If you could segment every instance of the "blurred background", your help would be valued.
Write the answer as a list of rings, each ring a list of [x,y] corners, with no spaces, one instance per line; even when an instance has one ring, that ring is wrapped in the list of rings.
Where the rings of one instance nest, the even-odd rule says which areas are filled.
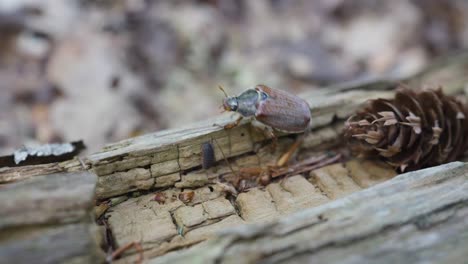
[[[398,76],[415,73],[437,57],[468,47],[468,0],[257,0],[187,0],[183,1],[117,0],[0,0],[0,154],[5,154],[23,145],[83,139],[91,152],[99,150],[104,144],[149,132],[178,127],[218,115],[222,94],[216,87],[221,83],[230,94],[236,94],[259,83],[298,93],[349,80],[379,76]]]

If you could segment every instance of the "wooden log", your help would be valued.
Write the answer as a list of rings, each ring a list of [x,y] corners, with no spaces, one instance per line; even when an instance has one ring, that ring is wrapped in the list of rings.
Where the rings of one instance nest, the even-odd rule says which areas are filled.
[[[149,261],[153,264],[172,263],[358,263],[465,263],[468,257],[468,163],[454,162],[448,164],[404,174],[365,190],[320,206],[278,219],[272,222],[235,228],[218,233],[217,237],[199,246],[185,251],[166,255]]]
[[[64,171],[78,171],[88,167],[98,175],[96,193],[100,200],[134,191],[151,189],[168,193],[168,204],[158,204],[153,200],[154,194],[143,195],[113,207],[106,213],[117,245],[123,245],[127,242],[141,241],[147,257],[160,256],[170,251],[189,246],[214,236],[217,231],[247,223],[255,223],[275,228],[268,222],[280,223],[292,213],[316,206],[322,208],[342,197],[345,202],[351,194],[393,177],[389,171],[371,163],[350,162],[331,166],[312,172],[310,179],[297,175],[282,182],[273,182],[265,188],[254,188],[248,193],[242,193],[233,200],[229,200],[224,190],[213,184],[213,180],[229,170],[225,163],[208,171],[197,170],[201,164],[201,145],[208,141],[213,141],[216,159],[221,164],[223,153],[227,156],[235,169],[251,165],[263,167],[276,159],[292,140],[287,137],[281,137],[278,143],[279,147],[277,153],[270,153],[264,143],[265,137],[245,122],[235,129],[224,130],[212,124],[224,125],[232,120],[228,115],[196,124],[183,129],[169,130],[122,141],[108,146],[102,151],[86,157],[84,166],[78,160],[29,168],[7,169],[0,170],[0,181],[7,182],[35,177],[39,181],[44,180],[39,174]],[[23,199],[18,195],[28,193],[12,191],[10,186],[23,186],[24,190],[31,189],[28,180],[22,185],[1,186],[2,190],[9,190],[5,196],[1,196],[0,213],[8,217],[0,219],[0,256],[12,261],[49,260],[42,254],[53,248],[60,249],[53,261],[69,260],[73,254],[79,262],[95,262],[88,260],[102,259],[93,236],[94,225],[91,221],[92,192],[76,178],[68,182],[63,181],[74,173],[57,178],[58,185],[48,183],[39,188],[41,193],[32,192],[33,196],[24,195]],[[366,100],[379,97],[390,97],[394,94],[391,89],[398,80],[413,84],[443,84],[447,94],[460,93],[468,79],[466,72],[468,61],[466,53],[431,67],[415,76],[383,80],[365,80],[316,90],[302,95],[311,105],[313,132],[304,139],[303,149],[312,150],[338,144],[342,121],[361,106]],[[275,261],[289,258],[290,251],[282,250],[282,244],[273,239],[280,253],[269,256],[268,252],[275,252],[276,248],[264,248],[261,256],[246,251],[245,258],[252,256],[253,260]],[[75,252],[55,241],[54,236],[62,239],[74,237],[78,240],[71,240],[78,245]],[[20,251],[38,244],[45,245],[50,243],[51,247],[44,246],[21,259],[15,259]],[[182,201],[177,197],[183,192],[182,188],[193,190],[195,194],[192,201]],[[319,251],[322,247],[327,248],[328,242],[317,239],[317,243],[325,243],[313,248],[311,252]],[[235,261],[231,254],[231,248],[226,246],[226,259]],[[293,251],[308,258],[309,247],[304,251]],[[361,236],[348,229],[344,226],[344,231],[354,235],[360,240]],[[310,225],[320,224],[327,218],[316,216],[319,220]],[[387,205],[381,197],[370,197]],[[332,228],[324,227],[326,232],[337,233]],[[430,177],[428,184],[438,185]],[[226,241],[218,237],[221,245],[226,245]],[[351,211],[345,211],[349,218],[353,216]],[[285,243],[295,249],[302,247]],[[297,228],[308,230],[308,225]],[[436,219],[443,217],[434,213]],[[292,233],[303,234],[293,229]],[[255,240],[248,235],[249,242]],[[244,248],[240,246],[239,251],[244,252]],[[298,239],[307,245],[307,241]]]
[[[95,194],[96,176],[88,172],[74,172],[70,173],[61,173],[38,176],[22,181],[2,186],[0,193],[0,263],[63,263],[67,262],[84,263],[98,263],[103,261],[103,254],[100,249],[100,240],[97,226],[94,221],[94,214],[93,207]]]
[[[263,135],[251,127],[248,121],[242,122],[240,126],[231,130],[225,130],[212,124],[225,125],[233,120],[232,115],[225,115],[214,119],[191,125],[186,128],[162,131],[126,140],[108,145],[100,152],[90,155],[85,159],[86,163],[98,177],[97,195],[99,199],[103,199],[139,190],[170,187],[184,180],[182,173],[201,167],[201,145],[208,141],[214,141],[216,161],[223,160],[222,152],[228,157],[239,157],[243,155],[255,154],[259,157],[258,146],[266,139]],[[394,94],[392,90],[399,81],[415,86],[423,85],[443,85],[445,91],[450,94],[461,93],[468,79],[466,72],[468,65],[468,53],[464,53],[457,56],[443,59],[415,76],[401,76],[390,79],[377,79],[356,81],[312,91],[301,95],[311,106],[313,132],[306,139],[302,147],[312,149],[322,145],[324,140],[334,145],[338,140],[339,126],[348,116],[354,112],[368,99],[390,97]],[[267,156],[267,160],[272,161],[276,156]],[[287,139],[280,138],[280,144]],[[260,165],[266,165],[261,159]]]

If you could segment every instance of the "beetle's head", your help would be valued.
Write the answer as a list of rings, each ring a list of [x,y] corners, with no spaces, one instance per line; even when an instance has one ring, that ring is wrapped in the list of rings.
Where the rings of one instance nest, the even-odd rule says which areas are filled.
[[[224,93],[225,97],[223,100],[223,105],[224,111],[237,111],[238,107],[238,101],[236,97],[232,97],[228,96],[226,92],[222,86],[220,85],[217,87]]]
[[[225,111],[237,111],[238,107],[238,101],[236,97],[227,97],[223,99],[223,106]]]

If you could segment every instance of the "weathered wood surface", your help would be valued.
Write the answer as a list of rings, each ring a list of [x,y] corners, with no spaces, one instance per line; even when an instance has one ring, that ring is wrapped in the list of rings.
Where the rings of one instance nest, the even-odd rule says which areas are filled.
[[[183,252],[170,253],[147,262],[157,264],[172,263],[466,263],[468,255],[468,164],[459,161],[436,167],[400,175],[388,181],[329,203],[278,219],[272,222],[255,225],[245,225],[240,227],[224,230],[213,239]]]
[[[258,154],[258,149],[265,137],[249,125],[247,121],[237,128],[230,130],[224,130],[217,126],[213,126],[214,123],[222,125],[232,121],[231,115],[224,115],[216,119],[194,124],[187,128],[163,131],[126,140],[107,146],[100,152],[88,156],[85,161],[98,176],[97,195],[99,199],[103,199],[139,190],[146,190],[159,187],[163,188],[179,185],[184,181],[183,172],[199,167],[201,163],[201,143],[215,139],[215,155],[217,160],[223,160],[219,146],[227,157]],[[339,130],[333,124],[342,124],[343,120],[360,107],[366,100],[379,97],[390,97],[393,93],[392,89],[399,80],[411,85],[430,85],[437,86],[443,84],[446,92],[450,94],[461,93],[468,79],[467,69],[468,65],[468,52],[442,60],[415,76],[407,77],[398,76],[393,79],[358,81],[312,91],[302,95],[311,106],[313,131],[306,140],[303,148],[313,148],[322,144],[325,139],[332,143],[337,141]]]
[[[36,176],[46,175],[55,173],[64,172],[69,172],[82,170],[84,169],[79,160],[77,158],[62,162],[56,162],[44,164],[22,166],[16,167],[0,167],[0,184],[4,184],[24,180]]]
[[[88,224],[77,223],[64,225],[30,229],[25,228],[22,232],[17,231],[12,233],[4,234],[2,236],[9,235],[9,239],[2,238],[0,244],[0,263],[10,264],[15,263],[103,263],[104,257],[96,241],[97,226]]]
[[[172,188],[157,193],[159,197],[165,196],[165,203],[154,201],[155,193],[130,199],[110,209],[106,214],[117,245],[123,245],[135,241],[140,242],[145,250],[145,256],[149,258],[161,255],[171,251],[198,243],[211,237],[217,232],[230,227],[254,223],[265,223],[276,220],[298,211],[328,203],[333,200],[390,179],[395,176],[395,172],[384,163],[358,160],[354,160],[341,164],[335,164],[313,171],[309,177],[298,175],[273,182],[263,188],[254,188],[230,199],[219,185],[214,184],[197,188],[182,189]],[[187,202],[180,198],[180,194],[194,191],[193,198]],[[130,263],[137,256],[133,255],[124,260]]]
[[[244,122],[240,127],[227,131],[212,125],[216,123],[222,125],[233,120],[228,114],[215,120],[210,120],[182,129],[163,131],[109,145],[101,152],[87,156],[82,164],[78,159],[61,163],[12,169],[4,168],[0,170],[0,183],[28,179],[21,183],[0,186],[0,214],[8,216],[0,220],[0,255],[1,259],[29,262],[33,260],[55,261],[70,260],[70,256],[77,256],[73,260],[84,262],[101,258],[94,235],[95,226],[92,222],[92,192],[79,181],[64,182],[68,175],[58,180],[59,185],[44,184],[40,192],[12,191],[11,187],[29,189],[31,182],[48,181],[54,176],[39,176],[53,172],[78,171],[89,168],[98,175],[96,191],[98,199],[126,200],[129,192],[144,190],[164,193],[168,201],[162,205],[153,200],[154,193],[140,196],[111,207],[106,214],[117,246],[130,242],[141,242],[145,251],[145,256],[150,258],[192,245],[213,237],[215,233],[231,227],[254,223],[265,224],[285,218],[292,213],[313,207],[334,204],[333,200],[345,197],[393,177],[391,170],[371,162],[351,161],[344,164],[336,164],[315,170],[307,177],[299,175],[276,181],[263,188],[254,188],[234,198],[226,194],[225,190],[215,183],[222,174],[230,171],[223,160],[213,169],[206,171],[198,169],[201,163],[201,144],[212,140],[217,161],[223,159],[220,147],[236,171],[239,167],[254,166],[264,167],[274,161],[294,141],[288,137],[280,137],[276,153],[271,153],[263,135]],[[460,93],[467,82],[468,54],[463,54],[433,66],[416,76],[382,80],[361,81],[312,91],[303,95],[311,107],[313,132],[306,137],[302,145],[302,154],[339,144],[339,136],[343,120],[367,100],[372,98],[393,96],[392,88],[399,79],[411,84],[444,84],[445,91],[451,94]],[[72,236],[77,246],[73,248],[54,239]],[[194,191],[194,198],[190,201],[180,201],[179,194]],[[18,252],[31,247],[39,248],[18,258]],[[47,258],[41,253],[48,252],[52,248],[58,249]],[[134,256],[130,250],[130,255],[121,261],[131,261]],[[100,208],[101,214],[107,208]]]
[[[88,172],[77,172],[73,173],[62,173],[38,176],[22,181],[1,186],[0,197],[0,263],[98,263],[103,260],[103,255],[100,251],[98,229],[94,221],[93,209],[95,193],[96,176]]]

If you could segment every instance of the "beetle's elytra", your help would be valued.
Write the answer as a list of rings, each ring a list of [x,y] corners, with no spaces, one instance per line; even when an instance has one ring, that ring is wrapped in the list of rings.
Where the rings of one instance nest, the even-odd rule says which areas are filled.
[[[231,97],[226,97],[223,101],[223,106],[226,111],[235,111],[245,117],[253,117],[260,122],[277,130],[292,133],[298,133],[303,132],[308,128],[311,117],[309,106],[306,101],[296,96],[281,90],[274,89],[264,85],[258,85],[253,89],[249,89],[237,96]],[[236,123],[239,123],[239,119]]]

